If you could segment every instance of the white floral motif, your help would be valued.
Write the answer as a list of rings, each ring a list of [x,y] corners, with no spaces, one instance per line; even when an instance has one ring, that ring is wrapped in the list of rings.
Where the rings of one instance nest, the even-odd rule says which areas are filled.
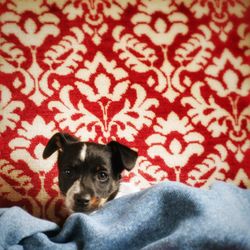
[[[71,33],[65,36],[60,40],[58,44],[52,45],[49,49],[45,54],[44,62],[50,67],[50,71],[46,72],[46,80],[49,74],[54,73],[60,75],[67,75],[74,72],[74,71],[78,65],[76,64],[83,59],[83,54],[86,53],[86,47],[82,43],[84,39],[84,35],[80,29],[74,27],[70,29]],[[66,53],[70,55],[63,59],[62,58]]]
[[[51,197],[51,193],[49,193],[45,187],[46,185],[47,177],[50,171],[54,168],[56,161],[56,154],[52,155],[49,159],[44,160],[42,157],[42,153],[44,149],[45,145],[38,140],[37,139],[42,137],[48,140],[56,131],[54,122],[52,121],[46,124],[46,123],[41,116],[37,115],[31,123],[24,121],[22,123],[22,127],[18,129],[18,133],[17,137],[9,142],[9,146],[12,151],[10,157],[15,163],[21,162],[27,166],[33,173],[35,177],[40,179],[40,183],[35,184],[40,186],[39,190],[33,198],[27,193],[27,198],[31,205],[32,213],[37,216],[41,217],[48,216],[48,204],[45,204],[44,201],[49,201],[53,203],[57,202],[61,199],[58,188],[51,188],[59,194]],[[12,171],[16,173],[19,177],[14,179],[21,183],[20,184],[24,185],[26,192],[33,187],[31,178],[22,175],[20,170],[12,170],[11,167],[5,167],[6,172],[11,171],[11,175],[13,179]],[[21,195],[17,192],[14,192],[14,194],[17,198]],[[14,197],[9,197],[12,202]],[[26,198],[26,195],[20,199]],[[13,194],[12,190],[9,191]]]
[[[175,83],[171,81],[170,75],[174,75],[175,80],[178,79],[180,71],[176,72],[174,67],[170,63],[168,59],[168,46],[171,45],[179,34],[184,35],[188,32],[188,27],[186,24],[188,20],[186,16],[182,13],[177,11],[177,7],[173,1],[165,0],[158,0],[156,5],[155,1],[148,0],[144,0],[139,4],[138,8],[140,12],[132,17],[132,22],[134,25],[134,32],[140,37],[145,35],[155,44],[161,47],[164,58],[162,66],[158,70],[158,67],[153,67],[153,63],[157,58],[153,50],[154,54],[150,51],[151,47],[147,48],[148,53],[143,52],[141,59],[142,63],[138,64],[138,58],[134,67],[137,72],[144,72],[151,70],[158,76],[156,81],[151,76],[148,80],[148,85],[153,86],[157,81],[156,91],[163,92],[163,96],[167,98],[172,103],[179,94],[177,88],[172,87]],[[141,43],[136,41],[135,45],[137,46],[131,50],[125,48],[123,53],[121,53],[119,57],[124,58],[123,54],[127,54],[125,58],[131,59],[131,51],[137,51],[136,47],[143,51],[146,46]],[[126,35],[122,37],[118,28],[113,32],[118,44],[121,44],[118,39],[124,40],[124,38],[128,37],[126,44],[132,39]],[[160,13],[162,13],[162,17],[153,14]],[[127,60],[127,62],[132,62],[132,60]],[[184,87],[179,90],[183,91]],[[150,66],[145,67],[145,64]],[[177,80],[176,84],[179,85]],[[116,33],[118,29],[119,33]]]
[[[52,188],[59,194],[57,196],[51,197],[47,194],[44,188],[44,176],[41,177],[42,187],[40,191],[36,196],[35,199],[29,193],[34,187],[31,177],[25,174],[25,172],[21,169],[17,169],[17,166],[11,165],[8,161],[4,160],[0,160],[0,196],[3,197],[14,204],[21,201],[25,201],[25,205],[27,204],[31,210],[32,214],[38,217],[42,217],[47,216],[47,218],[56,219],[56,216],[54,211],[55,205],[58,201],[62,200],[62,196],[60,198],[58,185],[59,184],[55,185],[55,181],[53,181],[54,184]],[[44,201],[49,201],[45,206]],[[11,180],[11,183],[10,183],[6,180]],[[64,212],[62,210],[61,214]]]
[[[230,113],[230,118],[233,129],[229,133],[229,139],[226,144],[229,149],[234,153],[237,160],[241,162],[244,157],[244,153],[250,146],[250,140],[246,138],[250,130],[250,105],[245,107],[241,112],[239,112],[238,105],[240,97],[244,97],[250,95],[250,66],[243,63],[242,57],[235,57],[227,48],[222,53],[220,58],[213,58],[213,64],[208,66],[205,71],[207,75],[206,80],[211,89],[216,91],[217,95],[228,99],[231,105],[232,109],[232,116]],[[248,125],[247,129],[242,129],[245,120]]]
[[[230,14],[234,15],[238,17],[242,17],[247,8],[250,4],[248,1],[243,1],[231,0],[233,1],[222,0],[218,1],[212,0],[205,1],[201,0],[177,0],[178,4],[183,4],[185,5],[194,13],[196,18],[200,18],[211,13],[212,17],[215,18],[220,19],[228,18],[228,14]],[[226,8],[226,13],[225,11]]]
[[[186,34],[188,30],[188,26],[186,24],[188,20],[186,16],[182,13],[175,10],[178,9],[173,5],[173,1],[159,0],[155,4],[155,1],[147,0],[143,0],[138,7],[140,13],[133,16],[132,21],[135,25],[134,32],[139,36],[145,35],[149,37],[155,45],[168,45],[172,44],[175,38],[178,34],[182,34],[182,35]],[[166,20],[159,17],[154,21],[153,15],[157,12],[161,12],[165,14]],[[152,21],[154,23],[152,26]]]
[[[113,102],[120,101],[128,89],[129,85],[128,76],[127,72],[120,68],[116,67],[116,62],[114,61],[108,62],[104,56],[98,52],[92,62],[87,61],[85,64],[86,69],[82,69],[77,72],[76,75],[82,82],[78,82],[76,83],[80,92],[84,95],[91,101],[97,101],[103,113],[103,117],[104,125],[102,129],[106,138],[110,137],[110,131],[114,125],[117,129],[117,135],[121,138],[125,138],[129,141],[133,141],[134,137],[143,126],[145,124],[149,127],[154,116],[154,112],[147,110],[153,106],[158,106],[158,101],[155,99],[147,99],[145,90],[138,84],[133,84],[130,88],[136,90],[137,99],[133,106],[130,101],[126,98],[123,108],[111,118],[108,117],[108,109]],[[91,90],[91,86],[83,82],[89,83],[91,75],[93,80],[93,74],[94,76],[94,84],[96,91]],[[105,73],[101,73],[96,75],[98,67],[105,67]],[[127,125],[123,127],[118,124],[125,121]],[[114,88],[111,88],[111,79],[114,78],[113,81]],[[103,98],[107,99],[106,102]],[[136,115],[136,118],[133,116]]]
[[[117,42],[115,43],[114,47],[114,51],[120,53],[119,57],[124,60],[125,58],[125,65],[135,71],[143,73],[146,72],[152,68],[153,68],[153,64],[157,58],[154,49],[151,48],[145,43],[140,42],[137,38],[130,34],[122,34],[125,29],[123,26],[117,26],[113,32],[113,36]]]
[[[151,186],[155,184],[168,179],[168,173],[165,171],[159,166],[154,165],[149,161],[145,158],[147,157],[140,156],[138,158],[136,166],[129,172],[125,172],[123,176],[123,179],[127,180],[131,183],[132,183],[139,188],[143,189]]]
[[[25,175],[23,170],[17,169],[8,162],[8,161],[4,160],[0,160],[0,189],[0,193],[1,197],[4,197],[9,200],[14,201],[18,201],[23,199],[23,195],[22,195],[14,189],[21,189],[25,190],[25,198],[30,199],[28,193],[28,191],[34,186],[31,182],[31,178],[29,176]],[[4,180],[3,176],[7,177],[8,179],[12,180],[12,185],[8,183]]]
[[[55,119],[59,124],[60,128],[63,130],[67,128],[77,136],[80,137],[84,136],[84,139],[86,140],[95,139],[96,135],[95,127],[91,125],[98,123],[99,119],[96,116],[87,110],[80,99],[75,107],[71,102],[70,97],[70,93],[74,88],[71,86],[64,86],[60,92],[60,101],[51,101],[48,106],[50,110],[57,109],[59,112],[55,115]]]
[[[62,37],[58,44],[51,46],[45,54],[44,62],[49,66],[47,70],[42,69],[38,63],[37,52],[36,48],[30,48],[32,57],[32,65],[26,70],[21,66],[25,59],[23,52],[13,44],[3,39],[0,40],[1,49],[9,56],[5,58],[1,58],[1,70],[5,73],[11,74],[19,71],[24,78],[24,81],[17,78],[14,80],[13,84],[15,88],[21,90],[22,93],[26,95],[37,105],[39,105],[46,99],[54,93],[53,87],[58,91],[58,82],[53,82],[51,86],[49,86],[48,81],[49,76],[53,74],[63,75],[67,75],[73,72],[76,67],[78,62],[82,60],[82,56],[86,51],[85,46],[81,44],[84,38],[82,31],[76,28],[70,28],[70,34]],[[66,52],[67,57],[63,59],[61,58]]]
[[[51,46],[45,54],[44,62],[49,66],[46,70],[39,64],[38,49],[44,42],[48,36],[58,36],[60,32],[58,28],[59,19],[55,14],[51,13],[45,3],[40,0],[36,1],[32,0],[22,1],[24,0],[13,0],[7,5],[9,10],[1,16],[2,28],[2,32],[6,35],[13,35],[17,37],[23,45],[29,48],[32,58],[30,67],[26,70],[21,63],[28,61],[23,52],[12,43],[3,39],[0,40],[1,48],[7,56],[1,58],[1,70],[5,73],[11,74],[15,72],[20,72],[23,77],[17,77],[13,83],[13,86],[24,94],[38,106],[45,100],[54,93],[54,88],[58,90],[58,84],[52,83],[49,87],[48,79],[52,74],[65,75],[70,74],[77,65],[78,61],[82,60],[82,54],[86,51],[85,46],[81,44],[84,38],[82,31],[76,27],[72,27],[69,34],[62,37],[58,44]],[[22,16],[25,16],[25,20],[20,21]],[[62,55],[64,58],[60,58]]]
[[[153,65],[157,59],[155,50],[145,43],[139,40],[131,34],[124,33],[124,27],[118,25],[113,32],[113,36],[116,41],[113,48],[115,52],[118,52],[120,59],[125,60],[125,65],[135,71],[141,73],[150,72],[155,78],[149,77],[148,80],[148,85],[155,88],[155,90],[159,92],[172,103],[180,93],[184,92],[187,87],[191,85],[191,80],[187,77],[185,77],[184,82],[180,81],[180,76],[183,71],[196,72],[202,69],[206,66],[208,61],[211,56],[211,52],[214,48],[214,44],[210,40],[211,36],[211,32],[205,25],[200,25],[198,28],[199,32],[193,34],[189,40],[181,44],[179,49],[176,50],[175,60],[182,64],[178,67],[176,67],[170,63],[168,56],[168,48],[162,45],[161,47],[164,58],[161,67]]]
[[[132,141],[138,132],[145,125],[150,126],[155,115],[151,108],[160,104],[155,98],[147,98],[147,94],[144,88],[138,84],[130,84],[127,72],[116,66],[116,62],[113,60],[109,62],[101,53],[97,53],[92,62],[86,61],[83,68],[76,72],[76,77],[80,80],[75,83],[81,94],[87,98],[86,101],[95,102],[100,107],[97,109],[101,111],[101,115],[91,113],[88,109],[88,103],[83,103],[80,99],[76,106],[71,103],[70,96],[70,91],[74,88],[69,86],[65,86],[60,93],[61,102],[53,101],[49,103],[49,108],[52,109],[56,108],[59,112],[54,118],[59,122],[62,129],[68,128],[78,136],[87,140],[96,138],[96,128],[100,128],[102,132],[102,138],[100,137],[101,142],[105,142],[111,137],[111,132],[115,127],[118,138],[124,138],[128,141]],[[133,103],[127,98],[123,98],[127,91],[132,91],[136,98]],[[109,109],[115,106],[119,102],[121,109],[115,113],[111,118]],[[91,87],[89,80],[94,83]]]
[[[224,117],[230,116],[230,113],[223,109],[218,105],[216,103],[212,95],[208,100],[208,102],[202,97],[200,88],[201,89],[203,85],[204,87],[204,83],[200,82],[196,82],[192,87],[191,89],[192,97],[184,97],[181,102],[184,106],[188,104],[193,108],[189,110],[188,113],[189,116],[195,124],[199,123],[200,121],[207,129],[207,130],[211,132],[213,137],[217,137],[221,135],[221,133],[225,133],[227,130],[226,120],[222,121],[224,122],[219,122],[219,119],[220,120]]]
[[[51,13],[49,13],[49,9],[44,5],[42,0],[35,1],[33,0],[11,0],[8,5],[9,9],[9,12],[7,12],[1,17],[1,21],[4,23],[2,27],[2,32],[7,35],[13,34],[18,37],[18,38],[24,45],[29,47],[34,46],[38,47],[43,43],[46,37],[50,35],[55,36],[59,35],[59,30],[57,26],[59,22],[58,17]],[[20,22],[21,18],[21,15],[28,11],[30,11],[38,16],[35,21],[32,17],[27,17],[24,22]],[[39,22],[40,27],[36,26]]]
[[[35,215],[39,216],[40,214],[39,213],[40,209],[36,202],[29,194],[29,192],[34,186],[31,181],[30,177],[26,175],[24,171],[20,169],[17,169],[17,166],[15,166],[11,165],[9,161],[4,160],[0,160],[0,194],[1,198],[3,198],[9,201],[14,203],[22,201],[25,199],[26,200],[26,204],[28,203],[31,208],[32,206],[32,211]]]
[[[17,68],[21,68],[21,64],[26,61],[23,51],[19,48],[13,43],[7,41],[3,38],[0,37],[0,48],[3,53],[0,53],[0,68],[2,72],[9,74],[13,73],[16,69],[14,65],[11,63],[15,62],[17,64]],[[9,60],[1,55],[4,54],[8,55],[8,58],[12,58]]]
[[[232,114],[224,108],[217,104],[214,97],[210,95],[207,102],[202,96],[201,89],[205,84],[201,82],[196,82],[191,89],[192,97],[184,97],[181,102],[183,106],[190,105],[191,107],[188,112],[189,116],[195,124],[200,123],[208,129],[213,137],[218,137],[225,133],[230,137],[226,143],[228,149],[235,153],[236,159],[240,162],[243,160],[244,154],[250,146],[250,140],[247,139],[250,129],[250,105],[246,106],[240,113],[238,110],[237,105],[239,98],[238,96],[234,99],[229,96],[228,98],[231,105],[233,111]],[[246,123],[246,126],[243,125]]]
[[[246,56],[250,56],[250,32],[248,28],[249,28],[249,25],[244,23],[240,25],[237,31],[241,39],[241,41],[239,43],[239,48],[244,49],[244,53]]]
[[[211,37],[211,32],[206,26],[202,25],[197,28],[201,32],[199,33],[194,33],[187,42],[182,43],[176,51],[176,53],[175,60],[179,62],[181,66],[178,68],[185,68],[187,71],[192,72],[196,72],[200,70],[206,65],[207,61],[211,58],[212,54],[211,53],[214,49],[215,48],[214,44],[210,41]],[[199,50],[199,51],[193,58],[191,55],[195,50]]]
[[[19,109],[22,110],[24,109],[24,103],[20,101],[11,101],[12,95],[9,89],[5,86],[0,84],[0,122],[1,124],[0,129],[0,133],[2,133],[9,127],[10,129],[14,129],[16,127],[16,123],[20,120],[20,116],[14,112]]]
[[[54,0],[48,0],[49,4],[56,4],[62,11],[66,15],[69,20],[74,20],[78,18],[84,19],[82,27],[82,30],[91,37],[92,41],[97,45],[101,44],[102,37],[108,30],[108,25],[106,21],[107,18],[111,18],[114,20],[120,20],[123,13],[126,8],[130,5],[133,5],[137,2],[134,0],[125,0],[121,1],[115,0],[107,1],[97,0],[79,1],[75,0],[71,1],[60,0],[62,1]]]
[[[233,54],[226,48],[222,53],[220,58],[215,57],[213,60],[213,64],[208,66],[205,71],[207,77],[205,78],[211,89],[215,90],[218,95],[222,97],[226,97],[233,93],[234,93],[240,96],[247,96],[250,92],[250,66],[243,63],[242,57],[235,58]],[[221,81],[219,77],[222,71],[223,73]],[[232,65],[229,69],[228,64]],[[240,76],[238,72],[240,72]]]
[[[53,135],[53,131],[55,131],[55,126],[54,122],[49,122],[51,123],[46,124],[42,117],[41,118],[38,114],[34,119],[32,124],[25,121],[22,122],[22,127],[18,131],[18,137],[10,141],[9,144],[10,148],[12,149],[11,158],[13,160],[16,162],[21,161],[25,159],[25,161],[29,168],[35,173],[49,172],[53,167],[56,160],[55,155],[47,160],[42,159],[42,154],[45,145],[39,142],[38,143],[34,142],[36,137],[42,136],[48,139]],[[32,155],[30,149],[31,145],[33,149]]]
[[[228,38],[229,32],[233,29],[234,25],[230,17],[235,16],[240,18],[243,17],[250,3],[249,1],[245,1],[231,0],[233,1],[221,0],[218,1],[214,0],[210,0],[206,1],[200,0],[191,0],[187,1],[181,0],[177,0],[177,3],[186,5],[194,14],[195,18],[200,18],[210,15],[212,20],[209,22],[209,26],[213,32],[217,33],[221,41],[225,42]]]
[[[124,138],[128,141],[133,141],[138,133],[138,131],[142,129],[145,125],[149,127],[152,123],[153,118],[155,117],[155,113],[149,109],[153,107],[157,107],[159,104],[158,100],[154,98],[147,98],[147,94],[144,88],[139,84],[134,84],[130,87],[136,92],[136,99],[135,103],[133,103],[127,99],[126,99],[123,107],[118,113],[114,115],[109,125],[109,130],[113,126],[117,126],[117,134],[119,138]]]
[[[158,106],[158,101],[155,99],[146,99],[146,92],[139,84],[135,84],[130,87],[136,91],[137,101],[133,104],[126,98],[123,108],[116,114],[112,117],[109,117],[108,113],[108,109],[113,102],[104,104],[100,101],[97,101],[102,111],[102,117],[99,117],[88,110],[81,100],[78,103],[76,108],[70,101],[70,92],[73,88],[69,86],[65,86],[60,93],[61,102],[53,101],[49,103],[49,109],[56,109],[60,112],[55,115],[55,120],[59,122],[59,126],[63,129],[67,128],[77,136],[85,140],[95,140],[97,135],[96,128],[101,128],[102,133],[102,137],[99,137],[99,142],[104,143],[110,138],[113,127],[117,128],[117,137],[126,139],[128,141],[132,141],[140,129],[145,125],[150,126],[154,117],[154,113],[149,110],[152,106]],[[136,118],[132,117],[136,114]]]
[[[224,181],[225,179],[225,172],[229,172],[230,168],[227,162],[226,163],[227,152],[226,148],[222,145],[217,145],[213,148],[217,151],[214,153],[210,153],[202,162],[202,163],[196,165],[193,170],[190,171],[188,175],[188,179],[187,183],[190,185],[194,186],[195,185],[201,187],[210,187],[213,182],[217,180],[221,180]],[[206,175],[209,173],[209,176]]]
[[[101,38],[108,30],[108,26],[106,22],[105,21],[106,18],[110,17],[115,20],[120,20],[121,16],[128,4],[135,4],[135,0],[128,0],[122,1],[112,0],[111,3],[109,1],[95,0],[90,0],[85,2],[89,11],[85,16],[85,22],[82,27],[84,32],[88,34],[92,37],[92,41],[98,46],[101,42]],[[103,12],[100,11],[100,9],[103,9]]]
[[[204,141],[204,137],[199,133],[194,131],[193,126],[189,122],[187,116],[180,119],[176,113],[172,112],[168,115],[166,120],[161,118],[157,118],[157,125],[154,126],[155,133],[148,137],[146,140],[147,145],[149,145],[148,153],[151,158],[160,157],[169,168],[174,168],[176,175],[176,180],[180,181],[180,174],[181,168],[185,167],[189,160],[193,155],[201,155],[204,151],[202,143]],[[181,138],[175,136],[171,136],[171,132],[176,132],[180,134]],[[164,144],[168,141],[169,145],[164,148]]]
[[[116,63],[113,59],[111,62],[108,62],[102,53],[98,52],[92,62],[86,61],[84,64],[85,68],[81,69],[76,72],[76,77],[82,81],[80,82],[76,82],[76,85],[82,94],[86,95],[89,101],[98,101],[102,98],[105,97],[112,101],[120,101],[121,97],[126,91],[129,85],[128,76],[127,72],[120,68],[116,67]],[[106,71],[107,72],[96,75],[94,79],[93,79],[95,87],[96,92],[88,83],[96,72],[100,65],[104,66]],[[111,81],[110,77],[111,73],[116,83],[112,93],[111,90]]]
[[[250,179],[247,174],[244,170],[245,169],[240,168],[237,173],[235,177],[233,178],[235,179],[231,179],[229,178],[225,181],[231,183],[232,183],[238,186],[240,186],[242,183],[248,190],[250,187]]]

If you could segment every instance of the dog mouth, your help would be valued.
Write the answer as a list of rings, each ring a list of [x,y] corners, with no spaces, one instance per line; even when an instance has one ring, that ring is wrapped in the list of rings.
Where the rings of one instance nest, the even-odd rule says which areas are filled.
[[[75,198],[72,204],[71,203],[69,207],[68,205],[69,210],[73,212],[90,213],[95,211],[102,207],[106,202],[107,200],[107,198],[91,197],[89,201],[88,202]]]

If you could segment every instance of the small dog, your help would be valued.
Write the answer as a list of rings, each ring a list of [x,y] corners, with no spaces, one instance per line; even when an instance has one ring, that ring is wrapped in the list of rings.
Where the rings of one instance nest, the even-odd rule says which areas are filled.
[[[59,186],[62,193],[65,197],[65,204],[70,212],[80,212],[89,213],[95,211],[106,202],[113,199],[119,191],[119,185],[121,177],[121,172],[125,169],[129,171],[135,166],[138,154],[133,150],[117,142],[112,141],[105,145],[87,142],[82,142],[70,135],[65,133],[57,133],[52,136],[44,150],[43,154],[43,158],[46,159],[52,155],[56,151],[58,151]]]

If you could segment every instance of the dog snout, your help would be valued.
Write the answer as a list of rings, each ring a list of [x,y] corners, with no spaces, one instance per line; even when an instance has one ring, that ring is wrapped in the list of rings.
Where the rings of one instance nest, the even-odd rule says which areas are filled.
[[[91,198],[92,197],[88,194],[76,194],[74,200],[75,198],[75,204],[80,207],[87,207],[89,205]]]

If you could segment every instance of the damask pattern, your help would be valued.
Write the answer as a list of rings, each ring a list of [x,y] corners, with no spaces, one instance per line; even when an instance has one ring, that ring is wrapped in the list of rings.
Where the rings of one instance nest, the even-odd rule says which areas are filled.
[[[3,0],[0,4],[0,50],[0,134],[0,206],[20,205],[36,216],[60,222],[65,216],[62,197],[59,195],[56,165],[56,155],[47,160],[42,160],[42,151],[48,139],[57,131],[65,131],[75,135],[83,140],[104,143],[116,140],[138,150],[140,156],[134,170],[124,174],[123,179],[143,189],[155,183],[166,180],[182,182],[195,187],[208,187],[216,180],[231,182],[250,189],[250,1],[240,0],[210,0],[206,1],[190,0],[125,0],[119,1],[81,0]]]

